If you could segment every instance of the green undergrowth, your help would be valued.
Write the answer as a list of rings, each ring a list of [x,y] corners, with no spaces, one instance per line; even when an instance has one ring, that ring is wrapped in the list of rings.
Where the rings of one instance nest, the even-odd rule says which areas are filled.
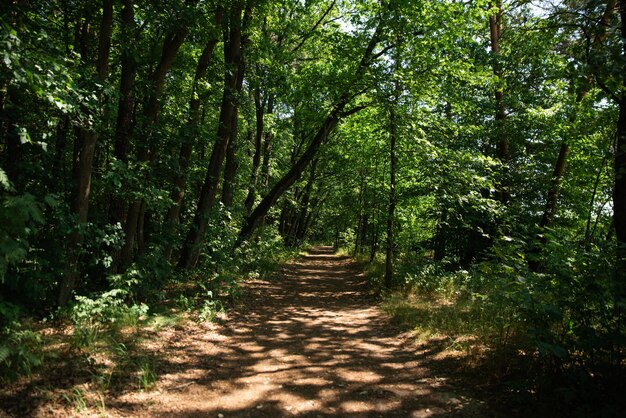
[[[384,259],[376,259],[364,266],[372,286],[381,290],[383,310],[390,315],[395,324],[412,333],[418,341],[429,344],[436,341],[440,351],[454,352],[458,366],[483,384],[496,385],[504,401],[525,411],[532,404],[537,416],[549,415],[557,398],[563,409],[585,417],[591,405],[601,403],[606,406],[607,416],[626,409],[623,397],[617,389],[626,376],[624,357],[624,324],[622,312],[612,296],[611,270],[607,261],[599,257],[583,259],[560,270],[531,271],[520,252],[511,244],[489,258],[464,270],[443,260],[436,262],[425,258],[417,261],[400,257],[395,267],[395,287],[391,290],[383,289]],[[364,263],[370,261],[356,258]]]
[[[0,342],[0,379],[7,388],[23,374],[22,383],[32,374],[45,382],[48,375],[69,373],[75,377],[76,384],[54,390],[51,396],[80,415],[88,411],[102,414],[107,409],[104,400],[107,393],[129,391],[147,391],[154,388],[159,376],[159,365],[163,360],[158,349],[158,333],[172,329],[177,332],[191,322],[213,321],[245,295],[245,281],[267,277],[291,258],[297,255],[297,250],[285,248],[276,237],[266,237],[254,243],[246,243],[226,257],[220,252],[219,258],[204,254],[197,269],[185,273],[153,271],[160,266],[145,264],[132,265],[124,274],[109,276],[106,290],[76,296],[72,303],[52,316],[36,320],[27,320],[18,306],[0,301],[0,323],[2,331]]]

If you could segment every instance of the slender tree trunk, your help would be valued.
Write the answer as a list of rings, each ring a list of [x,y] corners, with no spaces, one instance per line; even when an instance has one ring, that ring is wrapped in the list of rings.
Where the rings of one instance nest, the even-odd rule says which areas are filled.
[[[224,167],[224,176],[222,186],[222,192],[221,201],[225,207],[229,208],[233,205],[235,181],[236,181],[236,174],[238,167],[238,163],[236,157],[237,145],[237,135],[238,125],[237,118],[234,114],[232,122],[231,137],[228,143]]]
[[[232,128],[232,119],[235,113],[238,78],[238,70],[242,52],[241,33],[242,19],[241,15],[243,6],[239,0],[232,5],[228,21],[228,34],[225,38],[224,56],[227,69],[224,78],[224,87],[217,133],[217,138],[212,151],[194,219],[183,245],[178,265],[179,268],[191,268],[196,265],[201,245],[203,241],[211,210],[214,204],[218,187],[221,168],[226,154]]]
[[[531,256],[529,260],[529,267],[536,272],[542,270],[542,264],[538,258],[540,251],[539,244],[545,244],[546,238],[542,232],[551,225],[555,217],[557,209],[557,203],[569,153],[569,145],[566,138],[561,144],[550,182],[550,187],[547,193],[546,202],[543,214],[539,224],[539,243],[532,244],[529,252]],[[600,48],[608,35],[607,27],[609,29],[617,4],[617,0],[608,0],[603,15],[598,23],[591,43],[592,47],[591,50],[596,50]],[[591,86],[591,76],[589,73],[588,78],[589,83],[582,86],[578,92],[575,101],[576,107],[581,103],[588,93]],[[577,119],[577,113],[575,113],[568,118],[570,126],[575,126]],[[586,231],[585,246],[588,238],[588,226]]]
[[[136,29],[133,0],[123,0],[123,7],[121,11],[121,36],[122,40],[121,63],[121,70],[117,118],[114,139],[114,157],[125,166],[128,162],[128,152],[133,129],[133,117],[135,104],[134,95],[134,87],[137,69],[133,45],[135,40]],[[129,224],[125,222],[126,208],[125,200],[118,194],[114,192],[109,210],[109,217],[112,223],[124,227],[125,236],[131,233],[129,229]],[[117,272],[121,259],[120,253],[116,253],[113,258],[114,262],[112,270]]]
[[[233,114],[231,118],[231,129],[226,152],[221,202],[227,207],[231,207],[233,203],[235,181],[238,164],[236,157],[238,128],[238,118],[239,100],[237,96],[233,110]],[[237,83],[235,87],[235,93],[238,96],[242,90],[245,70],[245,64],[242,51],[240,54],[239,61],[237,67]],[[242,45],[246,45],[246,41],[242,38]]]
[[[174,62],[178,52],[188,33],[188,27],[179,25],[175,30],[167,35],[163,43],[160,61],[150,77],[149,94],[143,110],[143,130],[147,136],[138,146],[137,157],[140,162],[153,163],[156,158],[156,154],[154,136],[152,132],[157,121],[159,109],[159,102],[164,86],[166,76]],[[125,225],[125,238],[120,257],[121,267],[125,268],[133,259],[133,253],[136,239],[141,239],[138,243],[139,249],[145,248],[142,235],[138,235],[138,231],[143,229],[143,225],[138,225],[144,218],[142,211],[146,209],[142,198],[130,202]],[[195,0],[190,3],[195,4]]]
[[[55,151],[51,172],[54,173],[56,178],[52,178],[50,179],[56,183],[50,185],[52,190],[67,192],[68,189],[67,184],[66,168],[63,162],[66,151],[70,126],[70,118],[66,115],[61,120],[57,126],[56,136]],[[63,181],[58,183],[57,185],[59,173],[62,177]]]
[[[619,115],[617,125],[617,138],[616,142],[614,166],[615,180],[613,194],[613,214],[617,244],[617,258],[616,263],[618,298],[618,303],[623,303],[626,298],[626,86],[626,65],[622,70],[622,84],[619,105]],[[626,0],[619,1],[619,11],[621,23],[622,56],[626,55]]]
[[[505,134],[504,123],[506,119],[506,112],[504,98],[504,79],[502,71],[502,67],[499,61],[501,56],[500,47],[500,41],[503,24],[502,19],[503,13],[501,0],[496,0],[492,5],[496,10],[495,14],[490,15],[489,21],[491,45],[491,50],[493,57],[493,71],[498,83],[494,95],[495,95],[496,109],[495,116],[497,137],[496,146],[496,154],[501,163],[506,167],[509,161],[509,144]],[[498,193],[499,200],[504,204],[508,203],[510,199],[510,188],[509,181],[504,178],[506,174],[501,177]],[[508,172],[505,168],[504,173]]]
[[[307,224],[306,220],[309,212],[309,207],[312,191],[316,176],[316,169],[318,162],[317,158],[312,161],[310,168],[310,175],[303,192],[297,224],[296,231],[295,229],[294,243],[298,246],[303,240],[306,232]]]
[[[557,203],[560,187],[566,164],[567,157],[569,154],[569,144],[565,139],[561,145],[557,159],[554,168],[550,185],[547,195],[546,204],[540,224],[541,229],[548,227],[552,222],[556,213]],[[607,28],[609,27],[617,5],[617,0],[608,0],[607,5],[601,18],[597,25],[595,33],[592,42],[592,51],[601,47],[608,34]],[[577,107],[587,95],[591,86],[591,82],[582,86],[578,92],[575,101]],[[572,126],[576,123],[577,115],[575,112],[568,120]]]
[[[393,264],[394,252],[394,223],[396,203],[396,168],[397,162],[396,147],[397,133],[396,129],[395,102],[391,104],[389,111],[390,123],[390,166],[389,199],[387,215],[387,234],[386,251],[385,270],[384,283],[386,288],[389,289],[393,286],[393,280],[394,268]]]
[[[447,221],[448,210],[445,206],[441,211],[441,216],[438,223],[435,235],[433,238],[434,242],[434,250],[433,259],[437,261],[441,261],[446,255],[446,242],[444,234],[445,225]]]
[[[248,193],[244,204],[245,214],[246,216],[250,214],[256,198],[256,191],[263,148],[264,118],[264,104],[261,100],[260,88],[256,88],[254,91],[255,115],[256,120],[255,141],[250,182],[248,189]]]
[[[543,229],[552,223],[556,212],[557,202],[559,193],[560,185],[562,179],[566,164],[567,157],[569,153],[569,145],[564,141],[561,145],[557,159],[554,168],[551,180],[551,186],[548,192],[545,209],[540,224],[540,228]]]
[[[284,192],[297,181],[316,154],[319,148],[337,124],[345,104],[331,112],[311,142],[307,150],[291,168],[276,184],[253,211],[246,219],[239,235],[237,245],[241,244],[245,239],[249,238],[252,233],[259,225],[262,219],[267,212]]]
[[[189,119],[179,154],[179,165],[174,182],[174,186],[171,195],[172,203],[166,216],[167,229],[171,234],[179,222],[181,210],[186,190],[186,179],[191,157],[198,133],[198,129],[200,121],[200,114],[201,98],[198,93],[200,81],[205,78],[212,59],[214,49],[220,38],[216,35],[208,40],[206,45],[197,63],[192,89],[192,93],[189,104]],[[222,25],[223,9],[220,2],[217,3],[215,15],[215,23],[216,29]],[[172,245],[168,244],[164,251],[164,257],[169,261],[173,249]]]
[[[583,246],[586,250],[588,248],[590,241],[592,233],[591,232],[591,226],[595,203],[600,182],[608,157],[606,154],[603,158],[597,173],[596,178],[593,185],[592,194],[589,205],[589,211],[586,224],[585,231]]]
[[[270,161],[272,152],[273,140],[273,136],[272,132],[268,132],[264,135],[263,148],[263,159],[261,171],[262,185],[265,189],[269,186],[270,174]],[[268,114],[271,113],[268,109]]]
[[[84,237],[80,227],[87,222],[88,217],[89,201],[91,186],[91,177],[94,157],[98,135],[93,129],[79,128],[77,134],[77,142],[73,175],[75,188],[73,193],[72,206],[72,211],[77,217],[78,225],[71,235],[68,245],[68,265],[66,273],[61,280],[58,303],[62,306],[69,301],[72,292],[76,286],[80,275],[79,260]],[[112,0],[103,0],[103,11],[100,30],[98,57],[96,64],[96,70],[100,81],[104,82],[107,78],[109,53],[111,42],[113,4]],[[82,52],[84,61],[87,53],[86,47]],[[82,32],[85,36],[89,26]],[[87,41],[81,37],[82,43]]]

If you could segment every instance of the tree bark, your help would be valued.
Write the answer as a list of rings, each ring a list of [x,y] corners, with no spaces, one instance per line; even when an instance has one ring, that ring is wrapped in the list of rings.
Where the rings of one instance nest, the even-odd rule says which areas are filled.
[[[205,78],[212,59],[214,49],[219,41],[219,35],[217,35],[220,31],[216,31],[216,35],[210,38],[207,43],[199,59],[197,64],[192,87],[192,92],[189,104],[189,118],[187,122],[186,132],[183,139],[179,154],[179,165],[174,182],[174,186],[171,195],[172,203],[166,216],[167,227],[171,233],[175,226],[179,223],[182,204],[185,196],[186,184],[186,178],[189,167],[190,160],[198,133],[198,129],[200,121],[200,108],[202,100],[198,93],[200,81]],[[215,27],[219,29],[222,23],[223,11],[221,2],[217,3],[215,15]],[[172,246],[168,245],[164,252],[164,258],[170,259],[172,250]]]
[[[244,203],[244,210],[246,216],[250,214],[256,198],[256,191],[263,148],[264,118],[264,104],[261,100],[260,89],[257,87],[254,91],[255,115],[256,123],[254,149],[251,174],[247,196]]]
[[[317,158],[312,161],[310,168],[310,175],[303,192],[297,224],[294,239],[294,244],[298,245],[301,244],[306,233],[307,225],[307,219],[309,212],[309,206],[313,187],[316,177],[316,169],[319,160]]]
[[[178,52],[188,33],[188,28],[180,23],[174,30],[167,35],[163,43],[160,61],[150,77],[148,97],[143,109],[143,129],[146,139],[138,144],[137,158],[141,162],[153,162],[156,157],[155,145],[152,131],[157,121],[159,109],[159,100],[163,90],[166,76],[174,62]],[[138,224],[144,217],[141,212],[146,209],[142,199],[137,199],[129,203],[125,226],[125,240],[121,252],[120,259],[121,267],[124,268],[132,262],[135,243],[136,238],[143,238],[143,234],[138,237],[138,231],[143,229],[143,225]],[[139,248],[145,248],[145,242],[138,242]]]
[[[84,239],[81,227],[88,220],[89,201],[91,186],[91,178],[93,166],[93,162],[98,136],[95,130],[82,127],[77,129],[77,142],[73,175],[75,188],[73,193],[72,206],[72,213],[76,215],[78,224],[71,235],[68,246],[68,265],[66,273],[61,280],[58,303],[61,307],[68,302],[80,276],[79,262],[81,249]],[[107,79],[109,53],[111,42],[113,5],[112,0],[103,0],[103,11],[100,29],[100,35],[98,57],[96,64],[96,70],[101,83]],[[83,57],[83,61],[87,52],[85,48]],[[85,40],[81,36],[82,44]]]
[[[387,215],[387,231],[386,252],[385,267],[384,284],[387,289],[391,288],[393,284],[394,264],[393,265],[394,251],[394,223],[396,203],[396,169],[397,161],[396,148],[397,132],[396,127],[395,102],[391,104],[389,111],[390,133],[390,166],[389,199]]]
[[[241,36],[242,19],[241,15],[243,7],[240,0],[231,5],[228,21],[228,30],[225,29],[225,40],[224,57],[227,69],[224,76],[224,87],[217,133],[217,138],[212,151],[194,219],[184,243],[178,264],[178,268],[191,268],[196,265],[199,254],[199,248],[203,241],[211,210],[214,204],[218,187],[221,168],[225,157],[232,129],[232,120],[235,113],[239,62],[241,58],[242,49]]]
[[[238,124],[239,95],[242,91],[245,68],[245,63],[243,55],[243,46],[248,42],[242,37],[240,49],[241,49],[239,60],[237,64],[237,82],[235,88],[236,99],[231,120],[231,128],[229,136],[225,159],[224,176],[222,187],[222,194],[221,201],[225,207],[231,207],[233,203],[235,181],[238,164],[236,157],[237,146]]]
[[[125,166],[128,162],[128,152],[133,129],[133,117],[135,102],[134,89],[137,67],[132,46],[134,42],[136,29],[133,0],[123,0],[123,7],[121,11],[121,36],[122,40],[121,63],[121,70],[117,118],[114,139],[114,157]],[[109,218],[113,224],[118,224],[126,229],[129,225],[125,221],[126,204],[123,198],[114,192],[109,210]],[[115,253],[113,271],[117,270],[121,255]],[[125,229],[126,236],[131,232]]]
[[[623,303],[626,298],[626,86],[626,65],[622,70],[622,90],[620,95],[619,108],[619,115],[617,125],[617,135],[614,165],[615,180],[613,194],[613,212],[614,222],[617,244],[617,256],[616,263],[618,298],[618,303]],[[619,11],[621,23],[621,30],[622,54],[626,56],[626,0],[619,1]]]
[[[495,13],[490,15],[489,22],[490,31],[491,49],[493,57],[493,71],[499,83],[494,93],[496,106],[495,116],[497,137],[496,144],[496,153],[498,158],[506,169],[509,161],[509,144],[504,131],[504,123],[506,119],[506,113],[504,97],[504,89],[503,85],[504,79],[501,65],[499,61],[501,56],[500,47],[500,39],[503,26],[502,19],[503,13],[501,0],[497,0],[491,5],[496,9]],[[508,203],[510,199],[510,186],[509,181],[505,178],[506,174],[503,174],[497,192],[499,200],[504,204]],[[504,169],[504,173],[509,171]]]

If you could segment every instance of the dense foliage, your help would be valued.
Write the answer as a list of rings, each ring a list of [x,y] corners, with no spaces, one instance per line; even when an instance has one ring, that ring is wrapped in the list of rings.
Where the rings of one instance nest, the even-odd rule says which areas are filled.
[[[0,328],[0,371],[28,369],[41,361],[36,352],[37,335],[19,327],[24,316],[41,318],[69,304],[73,321],[89,331],[121,317],[137,317],[187,283],[195,283],[199,293],[175,295],[183,305],[204,305],[208,316],[221,306],[220,296],[235,293],[238,280],[259,271],[286,248],[312,241],[332,242],[374,262],[385,260],[380,286],[443,295],[470,310],[472,319],[489,318],[489,326],[481,328],[482,341],[493,347],[536,355],[550,368],[624,366],[626,274],[626,2],[569,0],[556,2],[506,1],[197,0],[150,2],[141,0],[37,1],[11,0],[0,5]]]

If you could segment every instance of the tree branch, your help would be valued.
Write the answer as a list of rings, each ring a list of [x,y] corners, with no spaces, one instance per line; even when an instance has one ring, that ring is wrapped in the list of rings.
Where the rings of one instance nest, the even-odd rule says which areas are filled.
[[[333,1],[323,14],[308,32],[301,37],[301,41],[289,53],[293,53],[302,47],[305,43],[312,35],[317,28],[322,22],[334,7],[336,3],[336,0]]]

